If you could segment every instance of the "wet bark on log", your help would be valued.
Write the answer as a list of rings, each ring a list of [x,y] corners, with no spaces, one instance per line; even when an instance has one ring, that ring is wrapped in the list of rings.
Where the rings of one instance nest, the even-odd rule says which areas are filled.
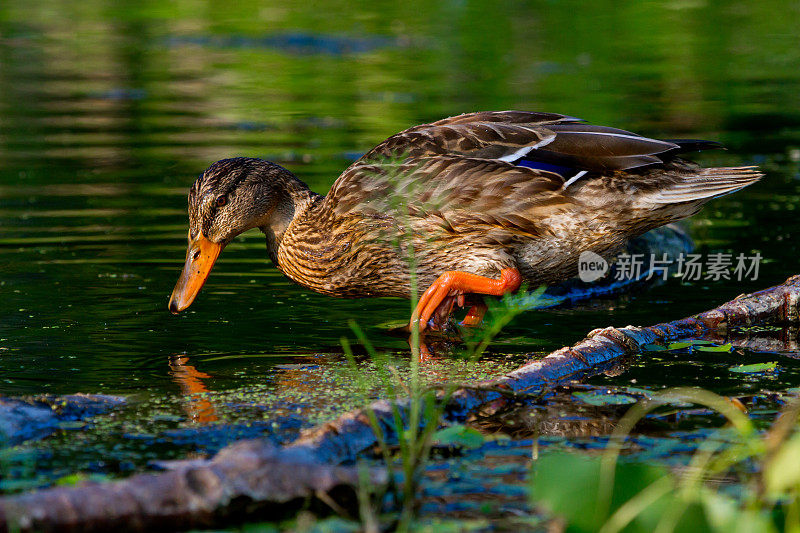
[[[795,275],[782,284],[752,294],[742,295],[714,309],[686,318],[653,326],[597,329],[589,333],[585,339],[570,347],[561,348],[542,358],[530,362],[502,377],[454,392],[445,416],[448,421],[462,421],[478,409],[500,409],[513,400],[496,389],[517,393],[533,393],[565,381],[601,371],[620,359],[640,352],[641,346],[656,343],[664,343],[739,326],[775,324],[797,324],[800,320],[800,275]],[[377,444],[364,409],[344,415],[331,422],[306,431],[290,448],[299,448],[322,462],[337,463],[354,460],[358,453]],[[388,437],[394,432],[391,403],[387,401],[378,401],[370,405]],[[402,403],[398,405],[403,410],[406,404]]]
[[[754,293],[740,296],[714,309],[691,317],[647,327],[602,328],[590,332],[584,340],[573,346],[560,349],[539,360],[531,362],[499,379],[486,383],[519,392],[527,392],[590,370],[595,366],[608,363],[623,356],[639,353],[643,345],[670,342],[680,339],[694,337],[710,331],[726,330],[733,327],[772,324],[795,324],[800,322],[800,275],[795,275],[780,285]],[[469,392],[458,394],[464,401],[464,407],[469,410]]]
[[[357,486],[356,468],[330,466],[355,459],[359,454],[377,443],[365,410],[361,409],[305,432],[298,440],[281,450],[261,440],[242,441],[225,448],[211,461],[174,462],[174,470],[160,474],[144,474],[114,483],[90,484],[73,488],[57,488],[0,499],[0,530],[89,531],[131,531],[176,530],[215,525],[238,518],[257,519],[266,515],[273,520],[277,512],[296,510],[298,504],[320,493],[332,494],[336,491]],[[797,324],[800,320],[800,278],[800,274],[777,286],[753,294],[741,296],[713,310],[680,320],[648,327],[609,328],[594,330],[579,344],[558,350],[497,379],[480,384],[481,388],[462,388],[452,396],[446,418],[454,422],[489,406],[497,408],[514,401],[498,390],[525,394],[597,371],[623,357],[637,353],[644,344],[667,342],[732,327],[762,324]],[[370,405],[390,442],[394,438],[393,405],[405,413],[409,403],[381,400]],[[385,482],[383,474],[372,472],[374,483]]]

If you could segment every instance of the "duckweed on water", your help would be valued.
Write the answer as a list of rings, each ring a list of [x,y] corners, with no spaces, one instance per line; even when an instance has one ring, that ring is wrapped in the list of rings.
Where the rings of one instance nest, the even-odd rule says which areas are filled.
[[[208,457],[233,441],[244,438],[267,437],[278,443],[287,443],[296,438],[300,430],[332,419],[360,406],[360,380],[367,383],[374,399],[379,397],[380,389],[376,366],[372,361],[361,361],[356,376],[346,363],[332,353],[296,357],[296,363],[274,365],[268,375],[251,377],[250,384],[241,387],[183,395],[157,395],[132,398],[126,407],[76,423],[66,422],[47,440],[26,442],[15,448],[0,450],[0,492],[14,492],[42,487],[82,476],[123,477],[150,467],[154,461],[191,457]],[[426,383],[471,382],[489,379],[497,368],[507,371],[519,365],[519,358],[494,356],[481,362],[471,363],[462,359],[443,358],[428,365],[422,375]],[[399,358],[392,363],[400,379],[409,379],[408,361]]]

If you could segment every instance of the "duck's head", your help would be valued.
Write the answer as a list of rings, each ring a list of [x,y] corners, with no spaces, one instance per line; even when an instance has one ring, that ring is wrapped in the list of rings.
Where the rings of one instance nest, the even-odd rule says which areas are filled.
[[[292,192],[300,182],[288,170],[268,161],[251,158],[234,158],[216,161],[193,183],[188,196],[189,230],[185,265],[169,301],[169,309],[174,315],[187,308],[193,301],[205,282],[221,251],[238,235],[257,226],[267,231],[282,231],[293,217],[295,205],[292,199]]]

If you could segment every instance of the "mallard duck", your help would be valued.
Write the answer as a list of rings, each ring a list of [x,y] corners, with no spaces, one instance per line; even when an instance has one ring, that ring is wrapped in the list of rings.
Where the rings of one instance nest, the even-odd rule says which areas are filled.
[[[588,250],[607,258],[618,252],[629,238],[694,214],[710,199],[742,189],[762,176],[755,167],[704,168],[680,157],[682,153],[721,147],[717,142],[690,140],[656,140],[611,127],[592,125],[573,117],[550,113],[504,111],[470,113],[412,127],[388,138],[347,168],[324,197],[315,193],[289,171],[267,160],[241,157],[216,161],[201,174],[188,191],[189,241],[184,268],[170,298],[169,309],[175,314],[191,305],[224,247],[243,231],[258,227],[266,236],[268,254],[275,266],[293,281],[315,291],[336,297],[412,297],[413,287],[424,288],[412,319],[422,329],[442,322],[455,305],[470,306],[464,324],[477,325],[485,310],[481,295],[499,296],[517,290],[525,280],[532,286],[559,282],[576,275],[579,255]]]

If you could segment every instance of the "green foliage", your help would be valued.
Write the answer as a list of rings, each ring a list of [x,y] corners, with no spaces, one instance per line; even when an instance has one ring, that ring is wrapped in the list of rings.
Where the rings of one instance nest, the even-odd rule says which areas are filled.
[[[567,523],[566,530],[572,532],[619,531],[648,533],[663,530],[687,533],[693,532],[774,531],[775,527],[768,513],[762,510],[743,509],[734,499],[703,487],[697,494],[687,495],[678,490],[677,480],[666,467],[648,464],[619,462],[615,466],[610,506],[603,510],[597,503],[602,500],[603,467],[601,458],[567,453],[547,454],[536,462],[533,498],[552,512],[564,518]]]
[[[72,486],[87,482],[101,482],[106,481],[110,478],[102,474],[86,474],[78,471],[77,473],[69,474],[56,480],[55,485],[60,486]]]
[[[666,351],[669,349],[665,347],[657,344],[647,344],[641,346],[641,350],[645,352],[655,352]]]
[[[616,465],[615,478],[620,481],[614,484],[610,509],[599,509],[602,474],[602,463],[600,457],[583,456],[569,453],[546,454],[535,464],[533,497],[535,501],[544,505],[552,512],[567,519],[567,531],[586,532],[597,531],[598,526],[606,522],[613,512],[640,493],[667,477],[667,472],[665,468],[640,464],[621,463]],[[650,502],[650,515],[638,516],[630,531],[652,531],[653,516],[664,513],[664,498],[665,490],[660,490]]]
[[[473,428],[459,424],[455,424],[437,431],[433,436],[434,443],[439,446],[467,448],[478,448],[482,446],[486,440],[482,433]]]
[[[623,394],[619,394],[605,393],[601,391],[592,391],[590,392],[575,392],[571,395],[577,398],[583,402],[588,404],[597,406],[608,405],[618,405],[631,404],[636,402],[636,399],[630,396]]]
[[[726,353],[732,351],[733,347],[732,344],[728,343],[721,345],[715,345],[713,342],[701,339],[692,339],[685,341],[673,342],[667,345],[666,347],[658,344],[647,344],[642,346],[641,349],[644,352],[657,352],[673,350],[694,350],[702,352],[711,352]]]
[[[671,350],[684,349],[692,346],[692,342],[688,341],[685,341],[681,342],[676,342],[670,343],[667,347],[667,349]]]
[[[795,434],[775,453],[771,459],[769,468],[765,470],[764,475],[765,491],[768,496],[774,498],[779,498],[788,491],[800,486],[800,434]]]
[[[716,346],[711,346],[703,345],[695,347],[696,350],[703,352],[730,352],[733,348],[730,342],[722,345]]]
[[[769,362],[765,363],[761,363],[745,365],[741,365],[730,367],[729,370],[736,373],[757,373],[772,372],[776,370],[778,366],[776,362]]]
[[[758,433],[747,416],[729,400],[705,390],[680,388],[665,391],[634,405],[621,420],[603,456],[586,456],[575,453],[547,453],[534,464],[531,499],[565,521],[567,532],[696,532],[800,531],[800,515],[797,498],[800,493],[800,434],[797,423],[800,412],[800,399],[788,404],[767,432]],[[676,399],[705,406],[726,417],[729,423],[700,445],[687,466],[679,470],[670,470],[663,466],[620,461],[621,446],[637,422],[658,406]],[[743,490],[736,497],[707,481],[736,475]]]
[[[415,533],[456,533],[479,532],[485,531],[490,528],[491,524],[485,519],[474,519],[470,520],[458,519],[454,520],[440,519],[435,520],[414,522],[414,529]]]

